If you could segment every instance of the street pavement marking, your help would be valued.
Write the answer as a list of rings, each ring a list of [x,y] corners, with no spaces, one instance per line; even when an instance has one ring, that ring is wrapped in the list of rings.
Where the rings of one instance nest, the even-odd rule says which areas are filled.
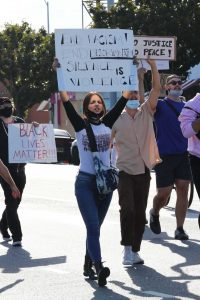
[[[176,296],[163,293],[159,293],[155,291],[141,291],[145,294],[152,295],[153,296],[157,296],[165,298],[177,299],[177,297]]]

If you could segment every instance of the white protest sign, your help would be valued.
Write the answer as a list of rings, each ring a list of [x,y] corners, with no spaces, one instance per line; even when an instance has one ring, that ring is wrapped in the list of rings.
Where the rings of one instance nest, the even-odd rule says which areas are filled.
[[[157,69],[160,70],[169,70],[169,61],[165,60],[156,60],[155,63],[156,61]],[[151,69],[150,65],[145,61],[147,60],[141,60],[140,59],[138,68],[142,68],[142,67],[148,70],[152,70]]]
[[[133,44],[133,30],[117,29],[55,29],[55,40],[56,56],[62,66],[57,71],[59,90],[76,91],[84,92],[92,91],[109,92],[113,91],[132,90],[138,89],[137,71],[132,62],[135,51]]]
[[[152,59],[161,60],[175,60],[176,58],[176,37],[168,37],[148,36],[135,36],[134,38],[135,54],[138,58],[147,58],[148,56]]]
[[[35,162],[46,163],[53,162],[57,162],[57,153],[55,144],[55,140],[53,128],[53,124],[41,124],[36,127],[32,124],[24,123],[18,123],[14,124],[8,124],[8,134],[9,156],[9,163],[18,163]]]

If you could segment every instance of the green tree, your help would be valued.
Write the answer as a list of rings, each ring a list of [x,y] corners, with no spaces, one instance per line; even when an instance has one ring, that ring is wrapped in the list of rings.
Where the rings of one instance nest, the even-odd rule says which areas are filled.
[[[34,104],[50,97],[51,94],[56,88],[55,74],[51,70],[51,63],[55,54],[54,53],[54,34],[48,35],[45,29],[43,27],[37,32],[30,27],[28,23],[24,22],[21,25],[15,24],[16,25],[6,24],[4,29],[0,33],[0,81],[2,81],[10,93],[13,98],[17,114],[20,116],[24,116],[25,111]]]
[[[170,62],[170,71],[185,77],[188,73],[189,69],[199,63],[200,63],[200,36],[199,32],[200,16],[200,1],[196,0],[166,0],[162,1],[158,0],[141,0],[136,1],[128,0],[118,0],[109,11],[105,6],[105,1],[88,1],[88,6],[93,22],[92,28],[128,28],[133,29],[135,35],[166,36],[177,36],[177,50],[176,61]]]

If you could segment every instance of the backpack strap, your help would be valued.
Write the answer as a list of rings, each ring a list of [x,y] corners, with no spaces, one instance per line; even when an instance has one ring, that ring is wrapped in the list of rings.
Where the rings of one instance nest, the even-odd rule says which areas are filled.
[[[173,110],[177,117],[179,117],[180,113],[176,110],[174,106],[166,100],[163,101],[167,104],[168,108],[169,107]]]
[[[186,106],[185,105],[184,109],[188,109],[193,111],[197,114],[197,118],[200,118],[200,113],[190,107]]]
[[[186,106],[183,108],[188,109],[194,111],[197,115],[197,119],[200,118],[200,113],[191,108],[191,107]],[[197,138],[200,139],[200,130],[196,135]]]

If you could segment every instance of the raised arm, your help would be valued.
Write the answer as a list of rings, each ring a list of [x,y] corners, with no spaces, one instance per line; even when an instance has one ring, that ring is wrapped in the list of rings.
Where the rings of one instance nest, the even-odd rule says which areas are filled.
[[[67,92],[68,91],[59,91],[61,99],[67,115],[75,131],[77,132],[84,128],[85,127],[85,123],[81,116],[77,113],[75,109],[69,100],[70,100],[70,98]],[[54,58],[53,64],[52,65],[52,69],[55,71],[59,68],[61,67],[59,62],[57,58]]]
[[[139,84],[139,92],[140,100],[140,104],[144,103],[144,92],[145,94],[144,85],[144,75],[147,71],[146,69],[142,67],[143,68],[139,68],[137,71]]]
[[[69,101],[69,96],[67,92],[65,91],[59,91],[61,98],[61,99],[63,103]],[[52,65],[52,69],[53,71],[57,71],[57,69],[61,67],[61,66],[57,58],[56,59],[55,57]]]
[[[12,196],[15,198],[19,198],[20,196],[20,192],[17,187],[13,179],[12,178],[8,169],[3,163],[0,159],[0,175],[9,185],[12,191]]]
[[[147,59],[148,64],[151,66],[152,82],[152,88],[150,92],[149,98],[148,99],[150,106],[153,111],[156,109],[158,99],[160,92],[161,87],[160,82],[160,76],[156,65],[155,60],[149,59]]]

